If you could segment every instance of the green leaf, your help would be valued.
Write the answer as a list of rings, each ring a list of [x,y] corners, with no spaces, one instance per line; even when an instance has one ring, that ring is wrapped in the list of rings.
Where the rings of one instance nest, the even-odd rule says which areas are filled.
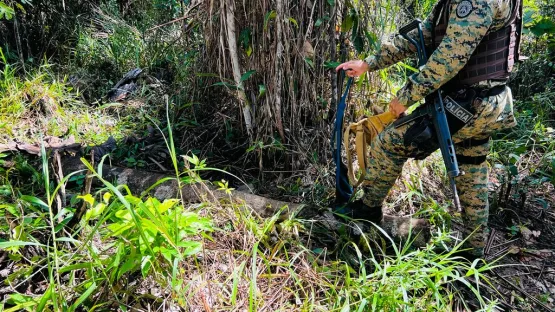
[[[38,304],[34,301],[27,301],[29,302],[22,303],[10,308],[3,311],[4,312],[14,312],[19,311],[26,310],[26,308],[29,308],[34,306]]]
[[[524,12],[522,20],[523,25],[527,26],[535,21],[534,15],[538,12],[537,11],[532,9],[527,8]]]
[[[353,44],[355,48],[355,49],[358,53],[362,53],[364,50],[364,40],[361,36],[357,36],[354,41]]]
[[[49,207],[45,202],[40,199],[36,197],[27,195],[24,195],[19,198],[24,201],[34,205],[39,206],[47,210],[49,209]]]
[[[20,241],[8,241],[6,242],[0,242],[0,249],[5,249],[14,247],[25,246],[36,246],[45,247],[45,245],[39,243]]]
[[[260,85],[259,86],[259,94],[258,96],[259,98],[265,95],[266,93],[266,86],[262,84]]]
[[[153,258],[150,256],[145,256],[142,258],[141,265],[141,272],[143,276],[144,277],[146,278],[149,272],[152,265],[152,263],[150,259]]]
[[[0,2],[0,18],[1,20],[4,16],[7,20],[11,20],[12,19],[15,12],[14,10],[3,2]]]
[[[308,64],[310,68],[314,69],[314,63],[310,58],[306,57],[304,59],[307,64]]]
[[[127,261],[123,263],[119,269],[118,274],[118,279],[120,279],[123,275],[124,274],[135,269],[136,265],[136,257],[130,257]]]
[[[318,27],[322,25],[323,21],[322,17],[321,19],[320,17],[319,20],[318,18],[314,24],[314,27]]]
[[[541,19],[535,23],[534,23],[532,27],[530,27],[530,31],[536,36],[539,37],[544,35],[545,34],[555,34],[555,22],[553,22],[550,18],[546,17],[541,17]]]
[[[17,210],[15,205],[9,204],[3,204],[5,205],[0,205],[0,210],[3,209],[7,210],[9,212],[13,215],[15,216],[19,216],[19,212]]]
[[[224,86],[229,88],[233,90],[240,90],[241,88],[233,84],[226,82],[219,82],[215,83],[211,86]]]
[[[43,311],[46,306],[52,295],[52,292],[53,284],[51,284],[46,291],[42,296],[36,308],[36,311],[39,312]]]
[[[399,62],[398,64],[403,67],[414,72],[419,72],[419,70],[409,65],[404,62]]]
[[[335,4],[335,0],[327,0],[327,1],[330,6],[334,6]]]
[[[93,263],[89,262],[81,262],[83,263],[78,263],[71,265],[66,266],[62,268],[60,268],[59,273],[64,273],[73,271],[78,270],[85,269],[89,269],[92,267]]]
[[[353,15],[349,14],[348,14],[341,24],[341,31],[343,32],[347,32],[351,30],[353,26],[354,22],[354,20]]]
[[[295,18],[289,17],[288,19],[291,23],[295,25],[297,29],[299,26],[297,20],[293,19]]]
[[[108,192],[107,192],[103,194],[103,200],[105,204],[108,204],[110,200],[110,199],[112,196],[112,194]]]
[[[512,176],[517,176],[518,174],[518,168],[514,165],[509,165],[509,171]]]
[[[75,311],[75,309],[79,307],[93,292],[97,287],[96,283],[94,281],[92,284],[77,300],[69,309],[69,311]]]
[[[375,33],[371,32],[366,32],[366,36],[370,46],[373,50],[376,50],[379,46],[380,42],[378,37]]]
[[[87,195],[77,196],[78,199],[82,199],[83,200],[91,206],[89,207],[93,207],[95,202],[95,201],[94,197],[90,194],[85,194]]]
[[[59,223],[55,226],[55,233],[57,233],[65,227],[73,218],[73,214],[70,214]]]
[[[334,69],[342,63],[338,62],[327,61],[325,62],[324,63],[324,67],[330,69]]]
[[[267,13],[266,14],[264,20],[264,31],[266,31],[268,26],[268,24],[270,19],[275,19],[277,15],[277,13],[273,10]]]
[[[251,30],[250,28],[246,28],[242,30],[239,36],[239,42],[241,43],[241,47],[244,49],[246,49],[250,46],[251,38]]]
[[[156,209],[159,214],[163,214],[164,213],[175,206],[179,201],[180,200],[174,199],[165,199],[164,202],[156,206]]]
[[[240,81],[241,82],[243,82],[249,79],[252,75],[256,73],[256,71],[255,70],[251,70],[249,71],[248,71],[241,76]]]
[[[185,256],[189,256],[197,254],[202,250],[202,245],[200,242],[190,241],[183,241],[179,243],[178,244],[179,247],[184,248],[184,250],[182,254]]]

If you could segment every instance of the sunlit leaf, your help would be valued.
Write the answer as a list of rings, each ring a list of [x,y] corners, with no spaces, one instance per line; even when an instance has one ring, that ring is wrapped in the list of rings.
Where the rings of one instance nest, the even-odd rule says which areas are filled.
[[[264,20],[264,31],[266,31],[268,26],[269,21],[276,18],[277,14],[274,10],[270,11],[271,12],[266,13]]]

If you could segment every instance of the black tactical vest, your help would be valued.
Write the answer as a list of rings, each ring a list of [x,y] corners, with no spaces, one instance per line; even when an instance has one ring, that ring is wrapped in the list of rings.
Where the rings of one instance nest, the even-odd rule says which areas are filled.
[[[466,86],[470,86],[478,82],[486,80],[501,80],[508,79],[513,68],[515,60],[520,60],[519,50],[522,28],[522,12],[523,0],[512,0],[512,11],[508,20],[504,26],[499,30],[488,32],[479,44],[463,69],[451,80],[446,85],[447,89],[458,89]],[[432,33],[432,42],[434,51],[439,46],[446,32],[450,11],[450,0],[441,0],[440,7],[436,10],[437,15],[434,19]]]

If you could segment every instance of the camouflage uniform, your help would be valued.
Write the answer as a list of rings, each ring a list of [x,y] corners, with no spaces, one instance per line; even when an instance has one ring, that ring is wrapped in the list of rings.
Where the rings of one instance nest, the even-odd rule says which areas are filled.
[[[489,137],[494,131],[511,127],[516,124],[513,114],[513,103],[510,89],[504,86],[505,82],[493,81],[482,81],[472,86],[487,88],[493,87],[502,88],[496,95],[479,98],[472,103],[474,110],[474,117],[469,123],[453,135],[461,171],[467,173],[456,179],[463,211],[463,219],[468,228],[466,235],[479,228],[469,239],[467,246],[471,248],[473,254],[481,257],[487,233],[488,209],[488,187],[489,168],[485,160],[490,148]],[[399,100],[404,106],[409,106],[419,101],[448,82],[463,68],[478,44],[487,33],[503,27],[511,12],[511,0],[452,0],[446,4],[450,11],[447,31],[437,49],[434,50],[425,66],[417,73],[411,76],[406,84],[397,94]],[[417,121],[398,127],[391,126],[382,132],[371,146],[366,179],[369,184],[365,187],[364,203],[371,207],[381,206],[383,200],[400,174],[404,163],[410,158],[422,159],[428,156],[433,150],[407,146],[404,141],[407,132]],[[377,53],[366,60],[372,70],[382,69],[409,56],[415,52],[415,48],[398,34],[383,43]],[[432,22],[438,10],[437,5],[422,26],[427,47],[432,44]],[[472,3],[471,12],[461,18],[460,2]]]

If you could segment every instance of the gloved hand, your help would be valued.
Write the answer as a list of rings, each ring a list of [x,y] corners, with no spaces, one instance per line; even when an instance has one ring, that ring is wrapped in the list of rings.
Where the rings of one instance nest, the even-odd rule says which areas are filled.
[[[395,115],[392,111],[388,111],[378,115],[368,117],[364,119],[358,123],[356,128],[357,134],[360,130],[364,131],[365,139],[367,144],[371,144],[375,137],[376,137],[390,124],[398,118]],[[362,123],[362,129],[359,130],[358,124]]]

